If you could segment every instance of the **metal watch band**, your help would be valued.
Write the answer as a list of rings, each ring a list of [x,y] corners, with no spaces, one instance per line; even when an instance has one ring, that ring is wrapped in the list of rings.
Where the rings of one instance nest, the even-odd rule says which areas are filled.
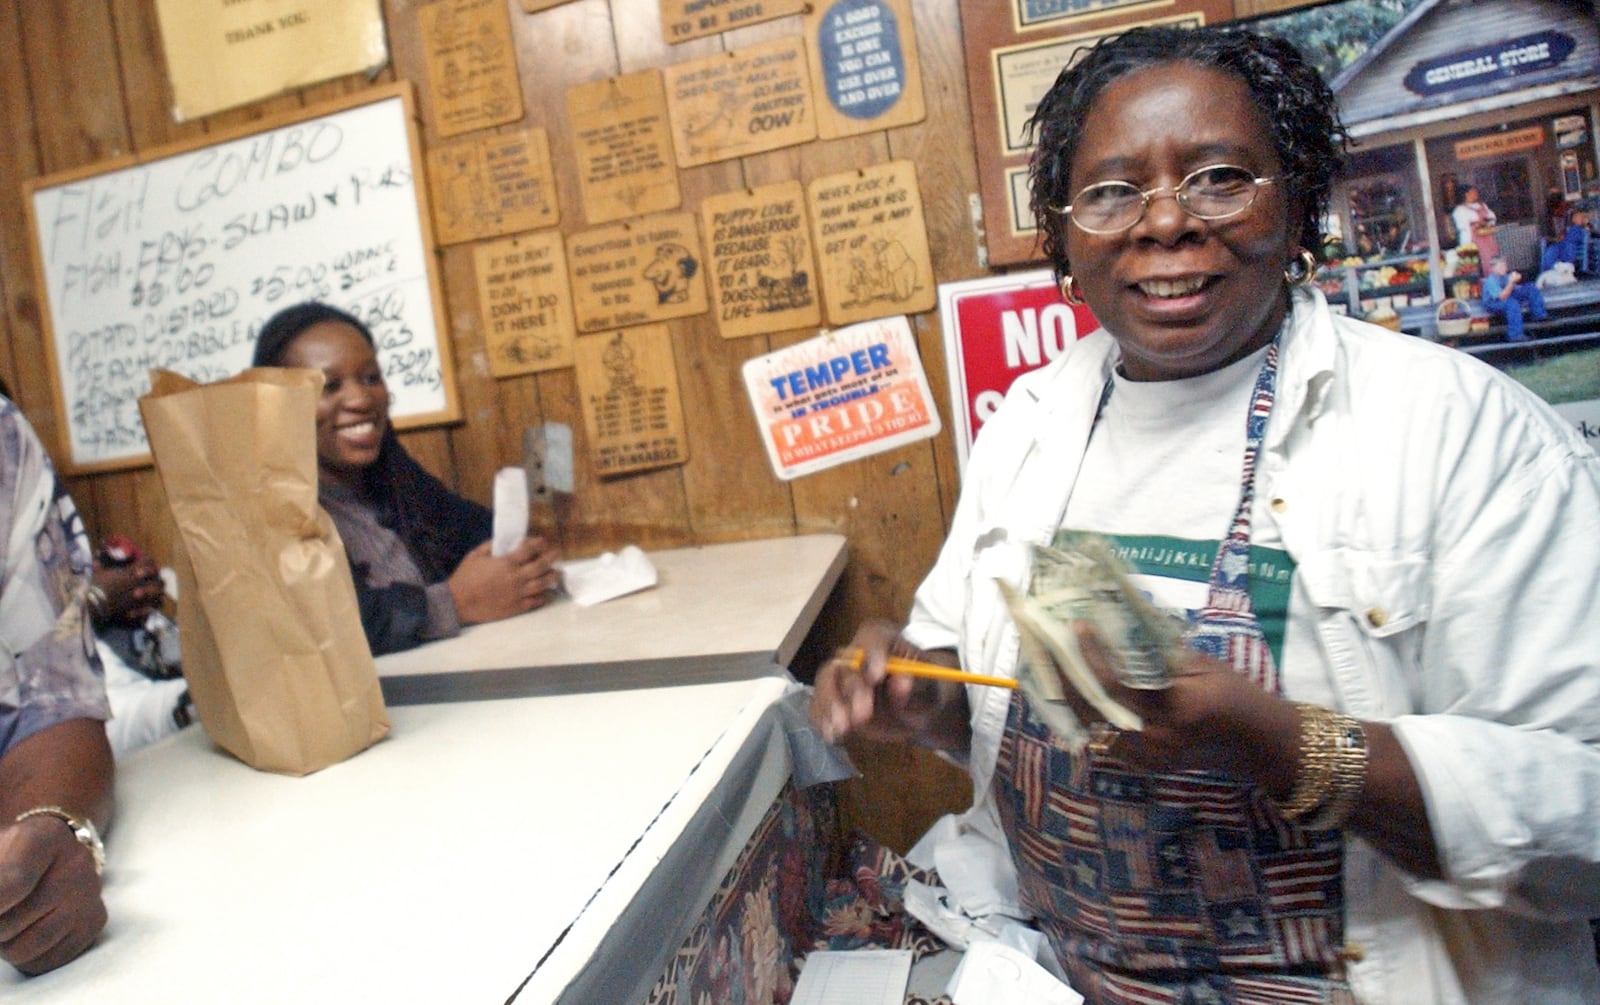
[[[35,816],[51,816],[63,821],[71,829],[76,840],[91,852],[97,875],[102,874],[106,861],[103,843],[93,823],[85,818],[81,818],[59,806],[48,805],[32,808],[16,816],[13,822],[20,823]]]

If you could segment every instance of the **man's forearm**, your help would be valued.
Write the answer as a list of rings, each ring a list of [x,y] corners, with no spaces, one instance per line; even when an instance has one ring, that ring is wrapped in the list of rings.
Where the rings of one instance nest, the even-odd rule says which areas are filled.
[[[6,825],[20,813],[39,806],[57,806],[92,819],[102,831],[111,823],[114,765],[103,722],[82,717],[56,724],[26,738],[0,758],[0,826]]]

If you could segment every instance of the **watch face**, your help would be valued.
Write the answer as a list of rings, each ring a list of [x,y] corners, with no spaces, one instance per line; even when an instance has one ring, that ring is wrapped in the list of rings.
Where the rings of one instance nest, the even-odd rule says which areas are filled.
[[[97,875],[103,871],[106,861],[106,857],[103,843],[92,821],[86,820],[79,820],[74,823],[73,830],[78,841],[90,851],[94,861]]]

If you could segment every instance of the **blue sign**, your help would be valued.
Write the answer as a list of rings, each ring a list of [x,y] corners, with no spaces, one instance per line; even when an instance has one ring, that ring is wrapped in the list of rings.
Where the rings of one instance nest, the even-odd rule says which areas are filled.
[[[1575,40],[1567,34],[1556,31],[1544,31],[1416,63],[1404,78],[1405,87],[1423,97],[1480,85],[1554,68],[1566,61],[1576,47]]]
[[[829,8],[819,22],[817,39],[827,98],[836,110],[852,118],[866,120],[882,115],[898,101],[905,88],[907,73],[900,43],[897,21],[892,10],[880,0],[840,0]]]

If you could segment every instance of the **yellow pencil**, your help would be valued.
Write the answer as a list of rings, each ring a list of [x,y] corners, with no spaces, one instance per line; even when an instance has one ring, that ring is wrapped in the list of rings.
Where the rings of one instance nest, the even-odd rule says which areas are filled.
[[[985,685],[1013,689],[1017,687],[1015,679],[969,673],[940,665],[890,655],[886,662],[887,673],[972,684]],[[855,670],[861,669],[864,653],[859,649],[853,649],[849,666]]]

